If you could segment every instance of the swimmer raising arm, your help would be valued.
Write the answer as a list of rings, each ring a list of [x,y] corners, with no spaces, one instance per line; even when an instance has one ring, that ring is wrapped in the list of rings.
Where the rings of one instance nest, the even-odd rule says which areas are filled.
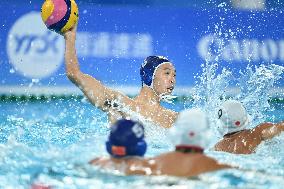
[[[102,110],[107,111],[110,107],[107,102],[111,102],[115,99],[123,99],[127,104],[131,103],[131,99],[129,99],[125,96],[102,85],[101,82],[87,74],[81,72],[76,54],[75,45],[76,35],[76,31],[77,25],[71,30],[66,32],[64,36],[66,44],[65,51],[65,58],[66,72],[67,76],[74,84],[80,88],[90,101],[93,104]]]
[[[81,72],[76,54],[75,45],[77,25],[74,28],[64,34],[66,46],[65,53],[65,63],[67,76],[85,95],[93,105],[108,113],[110,122],[114,123],[117,119],[131,117],[130,113],[122,110],[126,105],[130,112],[135,112],[145,118],[160,126],[168,128],[171,127],[176,118],[178,113],[167,109],[160,105],[160,101],[165,97],[170,96],[175,86],[175,76],[176,72],[172,63],[164,57],[158,56],[148,56],[141,67],[140,73],[143,86],[139,94],[133,99],[130,98],[116,91],[110,89],[103,85],[101,82],[89,75]]]

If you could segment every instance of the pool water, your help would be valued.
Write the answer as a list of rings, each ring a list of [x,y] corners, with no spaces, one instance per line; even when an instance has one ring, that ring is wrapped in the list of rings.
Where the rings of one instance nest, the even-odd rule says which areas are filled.
[[[107,156],[104,145],[109,131],[106,114],[95,108],[84,98],[57,99],[33,100],[4,100],[0,102],[0,188],[30,188],[33,183],[38,183],[55,188],[124,188],[129,187],[134,188],[281,188],[284,183],[284,151],[282,147],[284,136],[280,135],[260,145],[256,153],[251,155],[234,155],[208,150],[205,152],[223,162],[242,168],[225,170],[204,174],[196,178],[181,178],[161,176],[152,177],[140,176],[124,176],[117,172],[101,170],[87,163],[94,157]],[[265,112],[265,120],[270,121],[277,121],[284,120],[284,113],[283,102],[269,104],[272,111]],[[152,156],[170,150],[171,146],[165,143],[147,138],[149,146],[146,156]],[[178,101],[173,105],[165,105],[170,108],[179,111],[192,105],[191,102]]]

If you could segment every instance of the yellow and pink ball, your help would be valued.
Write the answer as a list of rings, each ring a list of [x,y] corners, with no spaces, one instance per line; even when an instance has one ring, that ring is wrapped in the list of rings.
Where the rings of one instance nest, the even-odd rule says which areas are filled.
[[[42,6],[41,12],[41,16],[43,21],[47,27],[47,28],[56,32],[62,34],[71,29],[77,22],[79,17],[78,13],[78,9],[77,5],[74,0],[45,0],[45,1]]]

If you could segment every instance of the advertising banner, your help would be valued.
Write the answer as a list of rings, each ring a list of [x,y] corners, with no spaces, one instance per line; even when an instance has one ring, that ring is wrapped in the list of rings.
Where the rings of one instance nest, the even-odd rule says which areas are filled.
[[[269,64],[284,65],[284,13],[280,11],[268,12],[261,12],[237,11],[222,9],[203,10],[178,8],[163,8],[151,7],[147,8],[137,7],[98,7],[83,5],[79,7],[79,19],[76,48],[81,70],[93,76],[109,86],[116,86],[131,93],[131,88],[139,89],[141,85],[139,70],[144,58],[150,55],[160,55],[168,57],[176,67],[177,75],[177,88],[189,88],[195,85],[196,75],[202,72],[202,65],[218,63],[218,72],[225,67],[233,72],[237,77],[240,71],[245,71],[248,65],[258,66],[262,64],[269,65]],[[2,11],[2,16],[0,38],[0,66],[1,74],[0,79],[2,92],[20,87],[29,89],[42,87],[57,90],[70,88],[74,90],[74,86],[65,75],[64,56],[65,45],[64,37],[47,29],[40,18],[40,7],[29,6],[18,9],[7,5]],[[284,88],[284,82],[282,78],[275,86]]]

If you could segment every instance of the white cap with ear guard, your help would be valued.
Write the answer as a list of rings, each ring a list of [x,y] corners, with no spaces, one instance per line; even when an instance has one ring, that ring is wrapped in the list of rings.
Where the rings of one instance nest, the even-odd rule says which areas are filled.
[[[209,139],[206,134],[209,129],[207,116],[206,115],[201,109],[188,109],[181,112],[180,112],[178,117],[172,128],[170,129],[169,133],[169,137],[172,143],[176,146],[186,146],[206,148],[209,144],[210,143]]]
[[[223,135],[239,131],[245,129],[248,125],[250,121],[250,118],[246,110],[242,104],[241,102],[234,100],[227,100],[220,106],[217,113],[219,121],[218,130],[221,135]]]

